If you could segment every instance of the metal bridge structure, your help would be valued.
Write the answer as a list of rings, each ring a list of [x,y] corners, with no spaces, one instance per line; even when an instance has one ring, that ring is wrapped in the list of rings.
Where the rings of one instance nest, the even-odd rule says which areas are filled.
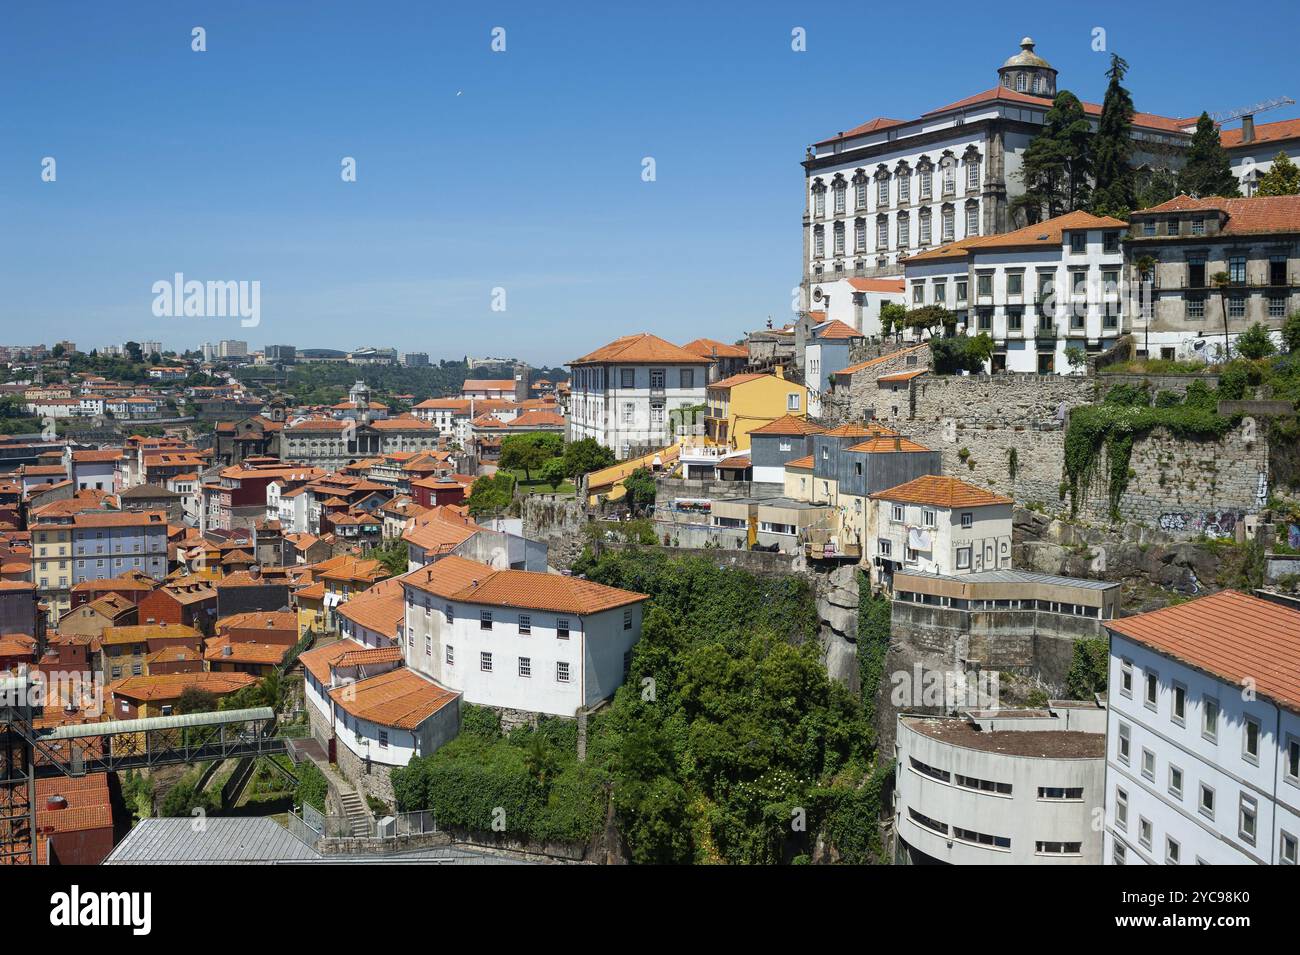
[[[41,778],[64,777],[209,761],[285,754],[287,739],[278,736],[274,711],[270,707],[38,727],[42,712],[31,679],[21,676],[0,680],[0,864],[34,864],[37,802],[36,781]]]

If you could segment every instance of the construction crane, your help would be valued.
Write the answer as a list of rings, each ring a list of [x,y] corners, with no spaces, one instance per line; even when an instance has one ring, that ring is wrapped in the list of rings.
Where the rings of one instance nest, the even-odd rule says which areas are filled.
[[[1293,105],[1296,101],[1288,96],[1281,96],[1273,99],[1267,100],[1248,106],[1222,112],[1209,114],[1210,118],[1217,124],[1221,125],[1239,118],[1255,115],[1262,112],[1288,105]]]

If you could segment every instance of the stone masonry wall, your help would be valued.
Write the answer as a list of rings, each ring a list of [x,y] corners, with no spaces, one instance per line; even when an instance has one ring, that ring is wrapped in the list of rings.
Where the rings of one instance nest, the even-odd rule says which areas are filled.
[[[551,567],[566,569],[581,555],[585,542],[582,532],[588,520],[587,512],[581,500],[557,495],[536,494],[527,496],[522,500],[523,534],[528,539],[545,542],[548,546],[547,559]]]
[[[1246,426],[1239,426],[1217,440],[1178,439],[1159,428],[1133,444],[1128,485],[1118,504],[1121,518],[1154,527],[1178,537],[1232,537],[1243,516],[1266,508],[1268,497],[1268,444],[1260,434],[1248,435]],[[1103,453],[1094,484],[1078,511],[1083,518],[1103,522],[1109,520],[1105,481],[1107,464]]]
[[[914,386],[913,417],[900,428],[910,437],[942,453],[943,472],[1013,498],[1018,504],[1068,514],[1070,501],[1063,493],[1065,426],[1070,410],[1093,401],[1097,381],[1083,376],[984,376],[922,377]],[[1164,530],[1177,537],[1232,536],[1243,515],[1261,510],[1267,502],[1268,446],[1257,430],[1244,424],[1218,440],[1178,439],[1161,428],[1134,441],[1128,486],[1119,503],[1120,518]],[[1103,452],[1094,486],[1080,502],[1078,517],[1089,521],[1111,523],[1105,487],[1106,462]]]

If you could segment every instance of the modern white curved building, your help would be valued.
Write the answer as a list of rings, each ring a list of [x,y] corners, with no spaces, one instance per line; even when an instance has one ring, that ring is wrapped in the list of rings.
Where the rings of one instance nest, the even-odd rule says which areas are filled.
[[[895,861],[900,864],[1099,864],[1102,853],[1102,833],[1092,825],[1094,810],[1104,802],[1106,708],[1091,703],[1053,702],[1047,709],[970,711],[954,717],[933,717],[899,714],[896,736]]]

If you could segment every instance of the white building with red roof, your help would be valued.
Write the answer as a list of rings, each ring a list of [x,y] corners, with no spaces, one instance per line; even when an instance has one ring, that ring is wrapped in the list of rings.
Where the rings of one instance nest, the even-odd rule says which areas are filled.
[[[952,241],[1006,232],[1016,227],[1010,203],[1025,190],[1016,173],[1026,147],[1043,126],[1057,89],[1057,71],[1035,51],[1034,40],[1024,37],[1020,50],[999,66],[996,85],[909,119],[876,118],[813,143],[805,154],[804,291],[811,296],[816,286],[834,307],[854,301],[850,278],[898,277],[908,256]],[[1134,166],[1167,164],[1188,145],[1197,118],[1175,118],[1139,112],[1133,118]],[[1082,109],[1094,122],[1100,117],[1101,105],[1085,102]],[[1100,64],[1095,77],[1085,77],[1099,86],[1104,80]],[[821,303],[808,301],[806,307],[821,308]]]
[[[573,717],[581,707],[591,707],[612,695],[625,679],[633,647],[640,636],[645,595],[565,575],[500,569],[452,555],[400,578],[405,592],[405,658],[408,667],[463,695],[466,702],[508,710]]]
[[[593,439],[612,450],[620,460],[670,445],[670,413],[676,409],[705,404],[711,359],[648,333],[626,335],[569,363],[572,370],[571,393],[568,409],[568,435],[570,440]]]
[[[1270,599],[1227,590],[1181,604],[1105,622],[1110,634],[1104,860],[1112,864],[1297,864],[1300,860],[1300,604],[1283,596]]]
[[[1083,372],[1084,364],[1071,365],[1066,354],[1086,356],[1104,351],[1131,327],[1125,313],[1127,288],[1122,242],[1129,225],[1122,220],[1075,211],[1003,234],[972,237],[909,256],[904,265],[908,307],[939,306],[953,313],[958,327],[972,335],[987,333],[995,343],[989,370],[1046,374]]]

